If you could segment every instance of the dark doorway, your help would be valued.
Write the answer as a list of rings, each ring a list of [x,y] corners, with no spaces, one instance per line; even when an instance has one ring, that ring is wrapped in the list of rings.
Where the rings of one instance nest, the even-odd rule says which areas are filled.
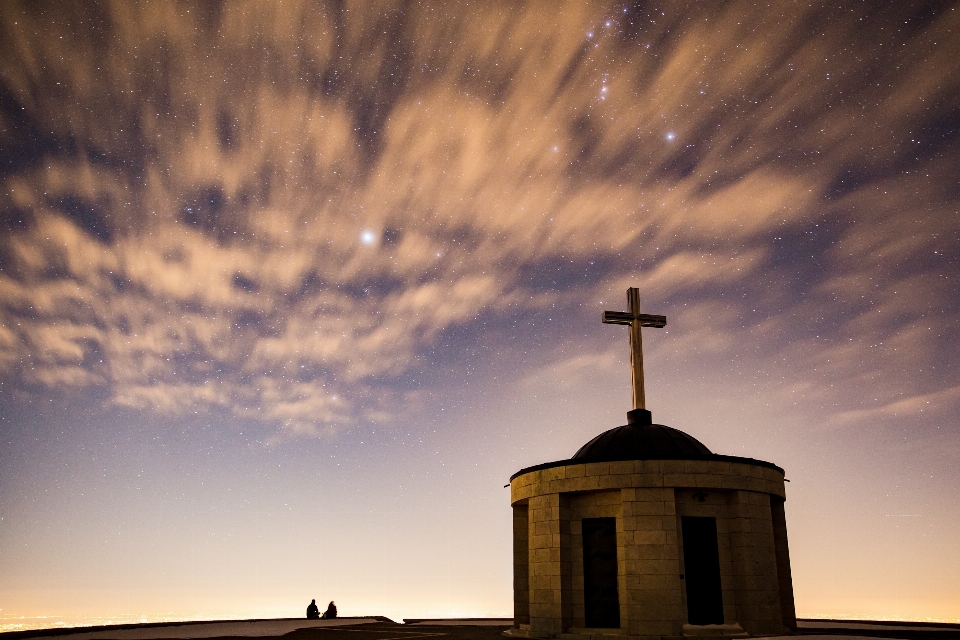
[[[716,520],[712,517],[694,517],[682,516],[683,548],[688,615],[688,622],[693,625],[720,624],[724,622]]]
[[[590,628],[620,628],[620,616],[618,590],[618,572],[616,530],[616,518],[587,518],[582,521],[584,583],[585,627]]]

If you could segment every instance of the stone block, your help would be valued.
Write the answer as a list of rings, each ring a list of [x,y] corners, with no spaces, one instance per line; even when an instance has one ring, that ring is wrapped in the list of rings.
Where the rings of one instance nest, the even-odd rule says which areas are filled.
[[[666,557],[670,547],[666,545],[659,545],[641,544],[639,545],[632,545],[628,548],[632,553],[632,557],[639,560],[659,560]]]
[[[631,475],[621,475],[604,475],[598,476],[599,485],[601,489],[621,489],[631,485]]]
[[[659,598],[655,601],[645,598],[644,605],[642,611],[638,612],[640,619],[652,620],[675,621],[683,620],[680,595],[679,591],[674,591],[668,602],[663,598]],[[643,590],[636,592],[639,594],[650,594],[650,590]]]
[[[635,471],[635,463],[632,461],[617,461],[609,463],[609,473],[614,475],[625,474],[633,474]]]
[[[740,579],[741,589],[743,591],[757,591],[759,586],[758,581],[755,575],[741,575]]]
[[[762,477],[770,481],[775,483],[783,481],[784,474],[772,468],[762,467],[761,470]]]
[[[601,517],[601,509],[597,505],[589,503],[578,505],[577,513],[580,518],[592,518]]]
[[[555,588],[559,589],[559,580],[560,576],[542,575],[531,575],[529,579],[530,588],[535,591],[540,590],[551,590]]]
[[[723,484],[728,476],[716,474],[702,474],[696,477],[697,486],[701,488],[722,488]]]
[[[658,590],[663,589],[666,585],[665,576],[659,575],[655,575],[633,574],[625,577],[626,587],[629,591]]]
[[[760,607],[751,603],[746,603],[738,606],[740,617],[745,621],[755,621],[760,619]]]
[[[548,534],[546,535],[531,535],[529,539],[530,548],[531,550],[548,548],[556,546],[553,541],[553,534]]]
[[[630,544],[623,547],[622,550],[618,549],[618,556],[624,561],[632,561],[641,559],[640,551],[641,547],[637,545]]]
[[[541,482],[562,479],[565,477],[565,468],[561,466],[542,470],[541,472]]]
[[[523,488],[515,489],[511,491],[511,504],[514,505],[519,504],[525,501],[530,498],[531,492],[525,487]]]
[[[539,495],[531,499],[530,508],[538,510],[548,508],[557,502],[556,498],[552,496]]]
[[[571,465],[564,467],[565,471],[565,478],[570,479],[582,477],[585,475],[585,466],[582,464],[578,464],[574,465]]]
[[[609,462],[598,462],[596,463],[585,463],[585,476],[594,476],[609,475]]]
[[[559,591],[552,589],[531,589],[531,604],[559,604]],[[531,623],[534,616],[531,610]]]
[[[710,469],[710,461],[686,460],[683,463],[683,472],[686,473],[696,474],[703,473],[708,473]]]
[[[641,545],[662,545],[666,544],[666,531],[661,529],[657,530],[633,531],[630,535],[632,544]],[[624,534],[625,538],[629,534]]]
[[[554,615],[551,611],[543,617],[535,617],[531,614],[530,621],[530,629],[529,633],[531,638],[550,638],[556,636],[562,630],[559,621],[559,614]]]
[[[749,475],[747,470],[755,466],[750,464],[735,462],[731,462],[731,475],[738,475],[745,476]]]
[[[560,498],[558,494],[545,495],[544,497],[548,504],[543,511],[546,518],[553,519],[559,518],[561,514]]]
[[[658,473],[642,473],[640,474],[633,474],[631,477],[631,481],[634,486],[644,488],[663,487],[663,475]]]
[[[659,474],[663,473],[663,466],[661,460],[644,460],[638,466],[638,472],[645,474]]]
[[[635,496],[634,501],[641,502],[664,502],[664,492],[662,489],[660,484],[655,486],[648,486],[637,488],[635,491]],[[672,489],[668,490],[670,499],[673,499]]]
[[[655,502],[635,502],[631,503],[631,508],[633,515],[642,516],[652,515],[661,516],[665,515],[665,504],[659,500]]]
[[[697,487],[696,478],[696,474],[680,473],[672,473],[663,475],[663,482],[665,487],[676,487],[680,488]]]
[[[784,485],[782,481],[778,482],[769,480],[764,480],[762,484],[762,489],[765,494],[777,495],[783,497],[784,495]]]
[[[732,474],[724,477],[721,482],[721,487],[727,489],[735,489],[740,490],[747,489],[749,485],[749,479],[739,474]]]
[[[554,563],[560,563],[560,549],[557,547],[549,547],[547,548],[536,548],[530,550],[529,555],[531,565],[534,563],[542,563],[546,566],[553,566]]]
[[[627,559],[622,562],[622,566],[624,577],[628,581],[626,584],[627,588],[648,588],[639,586],[635,583],[629,583],[630,577],[643,576],[659,576],[672,575],[674,571],[675,562],[658,559]]]
[[[655,638],[659,638],[682,635],[675,627],[680,626],[673,622],[665,619],[661,620],[643,619],[638,624],[638,635]]]
[[[712,464],[715,469],[714,473],[721,475],[730,475],[734,473],[733,465],[729,462],[714,461]]]
[[[630,606],[638,608],[641,614],[640,618],[651,618],[656,619],[656,617],[681,606],[681,594],[679,589],[668,587],[663,589],[628,589],[627,593]]]
[[[664,525],[665,517],[658,515],[640,515],[634,516],[636,523],[636,529],[640,531],[658,530],[662,530],[666,527]]]
[[[530,589],[534,591],[546,589],[553,589],[553,586],[550,581],[553,576],[538,574],[530,574]],[[561,576],[555,576],[558,578]]]
[[[622,489],[614,491],[606,492],[598,495],[597,498],[599,503],[619,508],[622,503]]]
[[[568,485],[567,487],[569,491],[588,491],[600,489],[600,478],[596,476],[585,475],[585,476],[572,479],[568,481]]]
[[[660,460],[661,468],[661,472],[664,474],[675,474],[684,473],[684,462],[676,460]]]

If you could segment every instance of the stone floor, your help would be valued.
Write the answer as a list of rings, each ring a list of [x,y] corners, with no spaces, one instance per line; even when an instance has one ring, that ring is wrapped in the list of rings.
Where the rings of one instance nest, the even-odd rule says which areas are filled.
[[[960,624],[944,623],[864,621],[815,620],[802,619],[798,621],[798,630],[805,640],[814,640],[821,638],[836,640],[841,636],[849,638],[897,638],[905,640],[960,640]]]
[[[156,624],[115,627],[22,631],[0,634],[0,640],[171,640],[208,639],[227,640],[257,638],[282,638],[286,640],[503,640],[502,632],[510,626],[510,622],[502,619],[409,619],[400,624],[381,617],[313,621],[294,619]],[[858,640],[864,638],[899,638],[903,640],[960,640],[960,624],[801,620],[798,631],[804,640]],[[796,636],[777,636],[785,640]]]

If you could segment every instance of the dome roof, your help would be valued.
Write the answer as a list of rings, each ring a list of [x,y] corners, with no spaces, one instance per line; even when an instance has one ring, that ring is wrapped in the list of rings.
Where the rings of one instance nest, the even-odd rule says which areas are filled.
[[[604,432],[581,447],[570,460],[578,462],[635,460],[652,459],[696,459],[713,455],[709,449],[696,439],[683,432],[664,425],[651,424],[650,412],[645,410],[635,410],[628,413],[628,424]]]

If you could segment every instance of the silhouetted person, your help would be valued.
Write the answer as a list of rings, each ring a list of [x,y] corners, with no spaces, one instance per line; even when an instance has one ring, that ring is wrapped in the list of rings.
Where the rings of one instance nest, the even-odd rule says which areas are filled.
[[[331,601],[322,616],[322,619],[332,619],[337,617],[337,608],[334,602]]]
[[[306,615],[307,619],[320,619],[320,615],[319,610],[315,602],[315,599],[313,599],[308,607],[307,606]]]

